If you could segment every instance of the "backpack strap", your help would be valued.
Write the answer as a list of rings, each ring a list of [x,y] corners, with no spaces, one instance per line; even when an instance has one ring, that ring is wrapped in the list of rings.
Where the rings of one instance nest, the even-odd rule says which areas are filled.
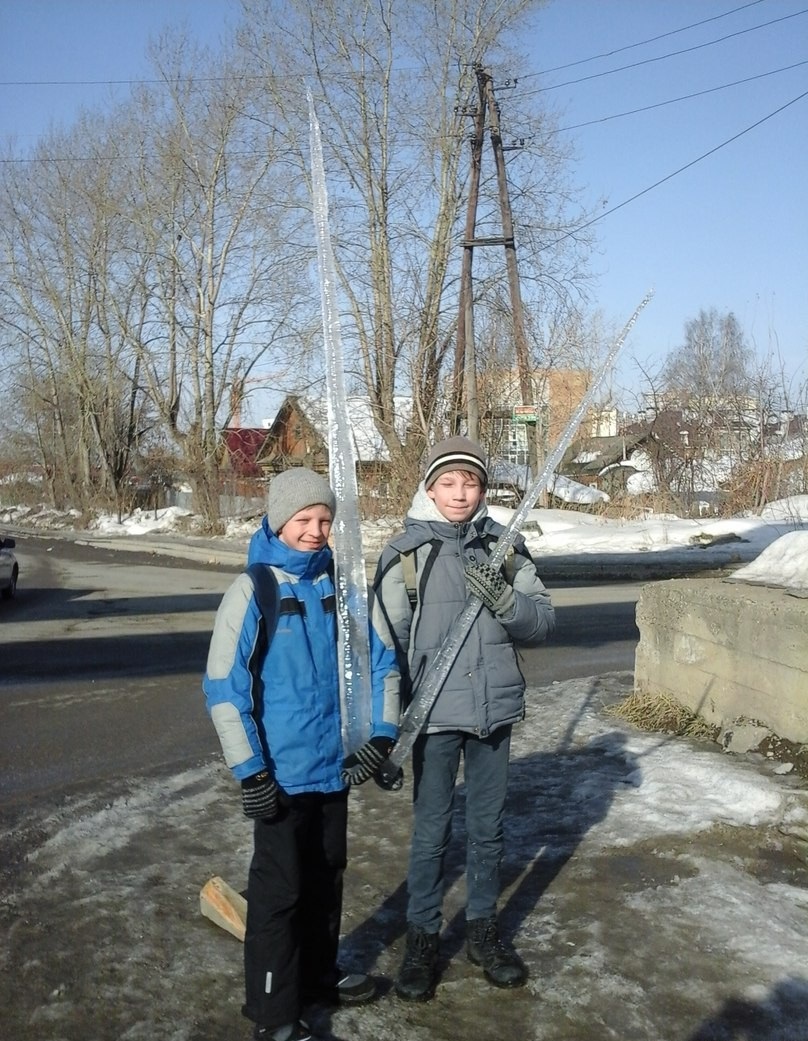
[[[261,657],[266,654],[278,624],[279,616],[284,615],[301,614],[305,619],[306,613],[305,604],[293,597],[281,597],[278,581],[270,565],[262,563],[252,563],[244,571],[250,577],[255,593],[256,603],[260,610],[263,624],[263,633],[261,651]],[[322,598],[323,611],[327,614],[336,614],[336,598],[334,593]],[[329,562],[328,573],[334,581],[333,562]]]
[[[407,594],[411,610],[414,610],[417,603],[417,584],[415,554],[415,548],[402,552],[399,557],[402,569],[402,573]]]
[[[403,551],[399,554],[404,581],[411,610],[414,611],[418,603],[419,595],[429,578],[432,569],[441,549],[441,540],[434,539],[429,542],[430,549],[420,574],[420,581],[417,572],[416,548]]]
[[[262,631],[257,659],[259,666],[268,649],[277,627],[279,616],[283,611],[278,582],[271,567],[262,563],[253,563],[246,568],[245,572],[249,577],[254,588],[256,603],[261,613]]]
[[[435,560],[440,552],[441,540],[435,539],[421,545],[428,545],[430,549],[423,567],[419,575],[417,565],[417,554],[420,546],[398,551],[389,559],[383,570],[377,569],[373,584],[374,590],[378,590],[388,572],[397,565],[401,565],[402,575],[411,611],[414,611],[418,603],[419,589],[423,587],[431,571]]]

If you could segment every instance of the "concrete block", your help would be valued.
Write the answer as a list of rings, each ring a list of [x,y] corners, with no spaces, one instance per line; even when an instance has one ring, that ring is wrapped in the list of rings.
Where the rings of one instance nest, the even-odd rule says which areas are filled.
[[[635,662],[635,686],[639,692],[667,694],[712,723],[723,726],[740,717],[759,721],[781,737],[800,743],[808,742],[808,602],[776,589],[730,583],[717,579],[676,579],[644,586],[637,605],[637,620],[640,636]]]

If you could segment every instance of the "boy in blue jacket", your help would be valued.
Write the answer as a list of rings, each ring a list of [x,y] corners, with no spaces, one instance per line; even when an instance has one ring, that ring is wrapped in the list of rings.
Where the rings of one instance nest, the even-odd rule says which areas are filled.
[[[517,953],[500,936],[497,917],[511,730],[524,716],[524,682],[515,647],[538,645],[555,629],[554,609],[523,539],[518,537],[503,568],[495,571],[487,561],[503,527],[488,516],[484,497],[488,481],[485,455],[480,446],[464,437],[452,437],[435,445],[428,457],[424,475],[404,523],[404,533],[392,539],[380,557],[374,587],[394,635],[406,687],[416,696],[470,592],[484,604],[461,647],[414,746],[412,759],[414,820],[409,862],[406,953],[395,985],[398,996],[409,1001],[426,1001],[435,993],[445,877],[444,862],[450,838],[456,780],[462,759],[466,792],[466,916],[468,957],[495,987],[516,987],[526,982],[527,970]]]
[[[342,748],[335,593],[328,540],[336,507],[335,495],[324,477],[298,466],[271,479],[266,517],[249,546],[248,563],[267,565],[277,586],[275,632],[266,633],[256,588],[247,572],[238,576],[224,595],[216,616],[203,685],[208,709],[220,741],[225,761],[241,785],[243,813],[254,821],[254,849],[248,877],[246,934],[244,946],[245,994],[244,1015],[255,1023],[254,1037],[266,1041],[316,1041],[300,1018],[304,1004],[319,1002],[357,1004],[373,999],[377,986],[368,975],[343,973],[337,962],[344,871],[346,864],[348,790],[372,777],[391,749],[398,731],[399,677],[390,631],[372,596],[369,604],[372,700],[369,741],[346,759]]]

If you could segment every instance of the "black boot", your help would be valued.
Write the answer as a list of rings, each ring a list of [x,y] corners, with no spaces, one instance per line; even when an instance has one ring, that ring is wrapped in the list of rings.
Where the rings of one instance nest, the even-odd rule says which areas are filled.
[[[418,927],[410,926],[407,933],[406,950],[400,971],[395,983],[395,990],[399,997],[411,1001],[427,1001],[433,996],[437,980],[437,962],[439,938],[437,933],[428,933]]]
[[[522,986],[527,980],[527,972],[525,965],[515,951],[501,940],[498,929],[497,920],[494,916],[486,919],[477,919],[467,922],[467,955],[471,962],[482,967],[486,979],[495,986],[506,988]]]
[[[253,1036],[254,1041],[325,1041],[320,1035],[313,1034],[303,1021],[298,1021],[274,1029],[256,1025]]]
[[[303,986],[301,996],[304,1004],[345,1005],[357,1005],[369,1003],[377,996],[377,985],[373,978],[366,974],[345,972],[338,965],[330,975],[313,986]]]

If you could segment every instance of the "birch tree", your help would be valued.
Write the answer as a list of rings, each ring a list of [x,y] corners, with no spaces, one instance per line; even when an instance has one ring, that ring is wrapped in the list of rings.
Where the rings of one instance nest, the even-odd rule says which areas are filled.
[[[251,118],[250,86],[231,63],[191,49],[185,41],[167,38],[158,42],[152,55],[163,89],[143,91],[137,99],[139,124],[145,128],[138,152],[142,157],[132,175],[133,194],[131,216],[139,242],[133,269],[147,307],[140,322],[129,330],[144,384],[164,430],[180,452],[183,467],[193,486],[197,508],[212,526],[219,521],[220,432],[232,416],[231,404],[256,366],[288,367],[305,350],[311,327],[305,309],[297,314],[305,277],[305,258],[296,243],[295,226],[301,216],[296,181],[291,178],[275,134]],[[211,69],[217,70],[214,89],[206,82]],[[196,79],[196,69],[206,69],[205,83]]]
[[[303,176],[307,168],[306,88],[312,90],[321,127],[328,174],[332,231],[345,308],[344,335],[357,360],[352,375],[357,389],[369,393],[377,425],[391,455],[409,481],[428,437],[440,432],[443,376],[455,337],[464,185],[467,175],[468,106],[476,93],[475,64],[504,55],[506,38],[514,36],[540,4],[529,0],[414,3],[290,0],[244,0],[246,25],[241,37],[247,65],[265,78],[268,111],[287,128],[290,153],[296,152]],[[395,434],[393,394],[410,391],[416,404],[413,427],[403,444]],[[529,177],[521,187],[524,206],[538,204]]]
[[[145,421],[145,401],[138,389],[136,367],[117,316],[130,306],[133,292],[119,262],[126,243],[126,223],[121,214],[121,184],[110,156],[107,128],[101,119],[85,116],[71,132],[53,135],[39,147],[34,164],[6,169],[2,184],[2,323],[10,354],[14,352],[22,422],[28,424],[53,503],[88,507],[95,500],[118,504],[124,492],[141,424]]]

